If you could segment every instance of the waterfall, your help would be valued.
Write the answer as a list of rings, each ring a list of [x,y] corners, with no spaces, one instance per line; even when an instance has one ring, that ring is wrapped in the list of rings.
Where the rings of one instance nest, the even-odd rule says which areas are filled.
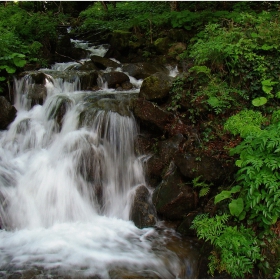
[[[131,193],[136,186],[145,183],[141,161],[134,153],[134,143],[137,132],[136,123],[132,116],[121,116],[117,113],[97,110],[90,125],[84,126],[79,123],[79,117],[84,105],[83,95],[79,93],[76,79],[71,84],[50,78],[46,84],[47,96],[43,105],[31,106],[26,96],[33,85],[29,76],[15,82],[18,114],[8,131],[1,132],[0,139],[1,143],[0,154],[1,163],[0,170],[0,194],[1,206],[0,210],[1,226],[5,229],[0,232],[0,257],[1,271],[22,269],[26,266],[37,266],[53,270],[66,271],[75,267],[74,272],[86,276],[98,275],[103,278],[109,278],[109,270],[122,266],[145,269],[150,266],[160,267],[161,262],[151,251],[152,244],[147,240],[148,236],[156,234],[153,229],[137,229],[129,219],[129,213],[131,202]],[[60,128],[57,122],[56,115],[61,100],[67,104]],[[166,270],[164,275],[171,276],[170,272]]]
[[[80,90],[80,81],[78,77],[68,79],[55,78],[47,73],[44,82],[44,89],[38,87],[42,98],[33,104],[30,97],[38,86],[29,74],[20,79],[15,79],[15,106],[18,111],[16,118],[7,131],[0,131],[0,226],[0,277],[7,278],[14,272],[23,273],[27,268],[35,273],[36,278],[85,278],[117,278],[121,269],[120,278],[127,271],[138,278],[175,278],[182,277],[182,262],[177,255],[165,248],[168,233],[174,239],[174,234],[167,230],[159,231],[154,228],[139,229],[128,219],[136,187],[146,185],[143,167],[143,156],[136,156],[134,146],[138,131],[136,122],[132,115],[121,115],[110,110],[92,109],[88,115],[82,115],[88,107],[87,93]]]

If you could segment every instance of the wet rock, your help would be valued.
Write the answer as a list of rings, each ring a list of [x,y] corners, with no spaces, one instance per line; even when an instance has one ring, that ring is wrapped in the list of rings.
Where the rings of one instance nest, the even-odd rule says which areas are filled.
[[[155,48],[158,53],[161,54],[166,54],[169,48],[169,46],[171,42],[169,38],[167,37],[163,37],[165,38],[158,38],[154,43]]]
[[[166,173],[171,172],[172,166],[175,166],[173,159],[175,154],[180,150],[182,145],[186,140],[181,133],[166,140],[155,143],[154,150],[155,148],[154,154],[147,162],[147,169],[146,173],[149,184],[153,186],[157,185],[163,178],[163,177],[169,175]]]
[[[35,84],[40,84],[45,85],[46,81],[47,78],[48,80],[48,76],[45,73],[41,72],[37,71],[39,72],[34,72],[30,74],[31,79],[32,77],[32,82]],[[24,72],[23,74],[25,75]]]
[[[159,107],[153,103],[145,100],[141,98],[138,98],[134,100],[133,114],[144,124],[147,124],[147,127],[154,126],[162,131],[166,130],[165,128],[167,124],[171,122],[173,118],[172,114],[163,110]]]
[[[51,101],[47,109],[48,110],[48,114],[47,116],[48,120],[52,119],[56,119],[55,120],[61,130],[63,119],[68,109],[73,105],[73,101],[67,97],[65,96],[58,96]]]
[[[155,104],[142,98],[137,98],[133,100],[132,110],[135,117],[139,119],[141,125],[148,130],[160,134],[167,132],[171,136],[181,133],[183,135],[189,135],[190,128],[186,125],[181,122],[171,113],[164,110]]]
[[[1,96],[0,97],[0,129],[2,130],[6,129],[9,125],[11,123],[12,123],[16,116],[17,111],[14,106],[13,106],[9,103],[5,97]]]
[[[109,98],[103,98],[101,99],[95,99],[87,100],[91,102],[89,102],[84,105],[84,108],[80,114],[79,119],[79,126],[91,126],[93,123],[96,116],[100,110],[105,111],[105,113],[110,112],[118,113],[119,115],[127,117],[127,116],[131,117],[131,112],[129,109],[129,100],[117,100]]]
[[[128,81],[126,81],[122,83],[121,86],[123,90],[129,90],[133,88],[133,85]]]
[[[131,77],[132,76],[137,79],[144,79],[158,72],[168,74],[168,70],[163,66],[158,64],[152,63],[143,62],[139,63],[136,63],[124,64],[122,68],[123,71],[128,73]]]
[[[76,68],[79,70],[82,71],[87,71],[98,70],[99,68],[91,61],[85,61],[87,62],[83,62],[85,63],[80,66]]]
[[[40,84],[32,84],[29,89],[27,96],[28,99],[31,99],[31,106],[37,105],[38,104],[43,105],[44,101],[46,100],[47,94],[47,90],[45,86],[46,85]]]
[[[130,218],[138,228],[150,227],[155,225],[156,221],[156,212],[150,200],[150,195],[149,190],[143,185],[136,188],[134,199],[131,210]]]
[[[166,219],[171,220],[182,220],[186,214],[194,210],[196,206],[195,200],[195,194],[192,188],[188,185],[183,183],[184,181],[180,173],[176,170],[172,175],[167,177],[155,190],[153,194],[153,202],[156,208],[158,215]]]
[[[127,82],[129,82],[129,78],[125,73],[116,71],[111,71],[113,72],[105,73],[102,76],[102,78],[103,82],[107,82],[109,88],[116,88],[117,85],[123,84]]]
[[[189,236],[194,237],[196,236],[196,232],[195,230],[191,228],[192,224],[192,222],[197,215],[197,212],[192,212],[188,214],[179,225],[176,230],[178,232],[184,236]]]
[[[94,55],[93,54],[90,58],[93,64],[99,69],[104,70],[108,67],[116,68],[120,66],[120,64],[108,58],[98,56]]]
[[[97,84],[98,76],[98,72],[94,71],[82,71],[84,72],[79,72],[79,76],[81,84],[81,90],[91,90],[96,87],[98,83]]]
[[[203,156],[199,157],[189,154],[180,154],[178,153],[175,157],[175,163],[178,167],[180,171],[184,176],[188,178],[193,179],[201,175],[201,180],[205,181],[210,182],[216,183],[221,181],[225,175],[222,165],[217,159],[211,157]]]
[[[72,47],[70,57],[70,61],[77,60],[83,59],[83,58],[87,57],[90,53],[89,51],[81,48],[78,48]]]
[[[169,76],[166,74],[158,72],[146,78],[143,82],[140,89],[139,97],[145,98],[146,100],[153,101],[158,101],[167,97],[168,97],[170,89],[171,89],[173,78]]]

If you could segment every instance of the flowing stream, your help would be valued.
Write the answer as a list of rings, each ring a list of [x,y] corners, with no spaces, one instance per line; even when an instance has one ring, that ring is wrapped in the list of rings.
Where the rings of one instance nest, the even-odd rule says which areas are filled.
[[[129,219],[131,206],[136,188],[141,185],[147,186],[143,169],[144,155],[139,156],[135,154],[135,141],[138,132],[136,123],[129,111],[122,115],[114,111],[92,108],[89,101],[109,94],[116,100],[128,99],[139,92],[141,82],[131,78],[135,88],[126,94],[104,88],[96,92],[80,91],[80,79],[76,75],[69,80],[55,77],[54,72],[63,71],[70,65],[61,64],[49,69],[41,69],[46,75],[46,97],[43,105],[33,105],[27,97],[34,84],[29,74],[15,81],[15,106],[18,111],[16,118],[7,131],[0,131],[0,221],[2,230],[0,230],[0,277],[35,278],[165,278],[195,278],[195,261],[185,256],[182,258],[167,247],[172,247],[173,239],[188,251],[185,255],[192,254],[191,244],[183,243],[174,231],[162,226],[160,220],[155,228],[138,229]]]

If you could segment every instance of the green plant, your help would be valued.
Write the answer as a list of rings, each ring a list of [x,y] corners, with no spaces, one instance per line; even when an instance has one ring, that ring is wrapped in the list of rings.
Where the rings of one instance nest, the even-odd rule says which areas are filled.
[[[280,268],[278,268],[275,273],[274,276],[275,279],[279,279],[280,277]]]
[[[169,111],[176,111],[181,108],[181,104],[180,103],[183,97],[184,93],[183,87],[184,85],[184,79],[180,77],[176,77],[172,84],[172,87],[170,91],[171,97],[171,103],[167,109]]]
[[[204,182],[206,181],[200,181],[201,176],[199,176],[195,178],[192,181],[193,187],[196,188],[200,188],[199,194],[199,198],[200,197],[206,196],[209,193],[210,189],[210,187],[214,184],[210,183],[211,184]],[[201,160],[200,157],[199,160]]]
[[[235,135],[241,134],[239,135],[244,138],[245,137],[249,134],[255,133],[256,134],[260,132],[261,132],[261,125],[267,120],[266,118],[262,116],[261,112],[245,109],[232,116],[226,121],[224,125],[224,129],[231,132],[234,136]]]
[[[241,187],[239,198],[243,200],[244,204],[244,211],[249,215],[249,219],[253,222],[257,222],[260,227],[267,227],[276,223],[280,215],[280,172],[279,174],[280,162],[279,156],[280,150],[280,123],[272,124],[271,125],[255,134],[248,134],[246,138],[237,146],[231,150],[231,154],[237,154],[241,157],[236,162],[236,164],[239,168],[236,179]]]
[[[210,219],[207,214],[201,214],[194,219],[191,227],[197,231],[197,236],[200,238],[210,242],[214,248],[209,258],[209,273],[213,276],[216,269],[220,274],[223,270],[232,276],[234,278],[244,278],[246,273],[252,273],[253,268],[255,263],[261,259],[260,249],[256,238],[252,230],[245,228],[242,224],[239,228],[236,226],[230,226],[226,225],[230,215],[224,214],[220,216],[216,215]]]

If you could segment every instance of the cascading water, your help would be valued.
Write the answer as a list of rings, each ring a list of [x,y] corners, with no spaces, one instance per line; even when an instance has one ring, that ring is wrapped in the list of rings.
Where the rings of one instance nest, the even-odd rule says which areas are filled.
[[[28,95],[34,86],[31,76],[26,76],[20,80],[15,80],[15,105],[18,111],[16,118],[7,131],[0,132],[0,221],[2,229],[0,233],[0,276],[5,279],[13,272],[36,271],[36,278],[62,277],[67,278],[89,277],[94,278],[118,278],[119,269],[122,269],[121,279],[126,271],[139,277],[158,278],[173,278],[187,276],[181,269],[182,262],[176,255],[164,247],[167,239],[166,235],[152,228],[138,229],[129,219],[131,204],[135,189],[141,185],[146,185],[142,163],[143,157],[137,157],[134,152],[134,144],[138,129],[132,115],[122,116],[115,112],[95,109],[85,117],[81,117],[87,106],[87,93],[80,91],[79,79],[75,78],[68,82],[48,76],[44,83],[47,91],[43,105],[31,105]]]

